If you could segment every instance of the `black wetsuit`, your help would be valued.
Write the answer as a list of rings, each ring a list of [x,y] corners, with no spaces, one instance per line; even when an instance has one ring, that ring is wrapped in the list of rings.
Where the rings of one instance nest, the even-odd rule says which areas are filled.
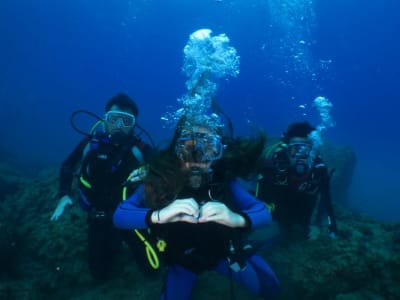
[[[320,225],[322,221],[323,216],[327,215],[329,219],[329,233],[337,234],[336,220],[334,215],[330,190],[330,175],[327,167],[319,156],[315,159],[311,168],[301,176],[295,171],[294,167],[290,166],[289,159],[284,148],[279,148],[273,155],[273,157],[265,159],[263,163],[262,176],[258,183],[258,198],[267,203],[271,211],[273,219],[277,221],[284,232],[289,231],[292,226],[296,224],[301,226],[306,234],[310,224]],[[314,222],[312,219],[313,214],[317,208]]]
[[[112,143],[110,139],[102,134],[98,134],[93,138],[84,138],[63,163],[60,172],[59,197],[70,194],[75,171],[78,167],[79,163],[82,162],[79,174],[79,196],[81,204],[88,214],[88,262],[92,276],[97,279],[106,279],[110,274],[113,263],[122,241],[125,241],[138,257],[137,261],[140,265],[145,263],[143,256],[144,248],[140,240],[130,231],[117,230],[113,225],[112,218],[114,211],[122,199],[123,184],[131,172],[146,161],[152,150],[148,145],[132,136],[119,145]]]

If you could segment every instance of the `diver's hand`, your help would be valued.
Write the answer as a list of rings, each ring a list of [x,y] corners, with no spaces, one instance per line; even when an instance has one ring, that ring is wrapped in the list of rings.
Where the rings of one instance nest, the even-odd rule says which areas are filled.
[[[67,194],[60,199],[58,204],[52,216],[51,217],[51,221],[57,221],[61,215],[62,215],[66,206],[69,205],[73,204],[72,199]]]
[[[203,205],[200,210],[200,217],[198,220],[199,223],[214,222],[227,226],[232,227],[246,227],[246,221],[243,216],[232,211],[224,204],[220,202],[214,201],[210,201]]]
[[[308,238],[310,240],[315,240],[319,237],[320,233],[320,229],[319,227],[314,225],[310,225],[309,227]]]
[[[144,165],[132,171],[129,176],[128,179],[129,182],[138,182],[142,180],[143,178],[147,176],[148,172],[149,169],[147,165]]]
[[[195,199],[191,198],[186,198],[182,199],[177,199],[171,203],[167,206],[159,210],[154,211],[151,217],[152,223],[157,224],[162,224],[181,221],[191,223],[197,223],[198,218],[199,214],[199,206]]]

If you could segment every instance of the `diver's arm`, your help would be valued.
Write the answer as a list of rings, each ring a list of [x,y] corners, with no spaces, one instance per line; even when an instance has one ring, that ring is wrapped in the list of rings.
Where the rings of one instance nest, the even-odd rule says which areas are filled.
[[[266,205],[261,201],[253,196],[244,189],[242,187],[239,182],[235,180],[230,183],[230,189],[232,193],[239,214],[241,214],[246,220],[246,228],[258,228],[266,225],[272,222],[272,218]]]
[[[151,220],[153,210],[142,206],[143,200],[143,185],[141,185],[128,199],[120,203],[115,212],[113,220],[114,224],[117,228],[126,229],[136,229],[147,228],[152,223]]]
[[[328,225],[329,235],[333,235],[333,237],[337,235],[338,233],[336,219],[334,212],[332,201],[330,193],[329,182],[327,188],[326,186],[326,190],[323,194],[321,190],[321,201],[326,204],[325,205],[328,218]]]
[[[338,234],[337,229],[336,218],[335,218],[330,189],[330,177],[328,173],[327,168],[325,168],[321,181],[321,192],[320,190],[321,196],[321,206],[325,209],[328,219],[328,225],[329,235],[334,237]]]
[[[71,195],[71,189],[74,173],[78,165],[81,161],[83,156],[84,149],[90,140],[90,137],[86,137],[79,143],[73,151],[68,157],[62,164],[60,171],[59,178],[59,182],[58,197],[59,199],[67,195]]]
[[[56,208],[51,217],[51,221],[57,221],[62,215],[64,211],[67,206],[73,204],[71,196],[71,189],[74,173],[77,166],[82,159],[84,150],[90,139],[88,136],[87,138],[83,139],[74,150],[62,164],[60,171],[59,182],[58,198],[59,200]]]

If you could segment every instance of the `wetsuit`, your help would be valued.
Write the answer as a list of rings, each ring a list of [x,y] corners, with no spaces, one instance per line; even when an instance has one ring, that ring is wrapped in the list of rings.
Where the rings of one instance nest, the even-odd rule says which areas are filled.
[[[310,169],[303,174],[296,173],[295,168],[289,164],[289,159],[284,149],[278,149],[271,158],[264,159],[261,179],[258,181],[257,197],[267,203],[270,208],[273,219],[278,222],[284,234],[288,232],[294,224],[300,225],[306,235],[310,225],[314,225],[321,226],[324,215],[328,217],[328,226],[329,234],[337,235],[336,219],[334,214],[330,190],[330,175],[327,167],[320,157],[316,157]]]
[[[120,204],[114,215],[114,224],[119,228],[131,229],[138,228],[148,228],[167,241],[166,252],[166,261],[168,265],[168,270],[163,292],[161,299],[189,299],[198,274],[206,270],[214,270],[239,282],[245,286],[253,293],[266,298],[276,294],[278,290],[278,280],[273,271],[261,257],[252,253],[245,254],[241,246],[243,241],[241,237],[243,233],[251,229],[265,226],[271,222],[271,217],[265,205],[242,188],[238,182],[233,181],[225,186],[230,195],[229,200],[223,202],[232,210],[242,215],[247,220],[248,228],[231,228],[214,222],[199,224],[192,224],[184,222],[179,222],[164,224],[152,224],[150,220],[153,210],[144,206],[143,199],[143,185],[128,200]],[[212,199],[223,199],[217,197],[210,185],[198,191],[191,189],[178,194],[178,198],[192,196],[200,204],[210,200],[212,194]],[[235,272],[229,268],[236,262],[241,269]],[[233,258],[232,249],[240,256]]]
[[[92,276],[97,279],[106,279],[110,274],[113,263],[122,241],[126,242],[135,253],[139,265],[145,260],[140,258],[143,247],[141,243],[133,233],[117,229],[113,226],[112,217],[115,209],[122,198],[123,184],[131,172],[143,163],[151,152],[151,147],[132,136],[128,138],[118,145],[113,143],[110,139],[100,132],[91,139],[87,138],[83,139],[63,163],[60,172],[59,197],[71,194],[71,187],[75,171],[81,162],[79,174],[79,198],[81,206],[88,212],[88,230],[87,234],[88,246],[88,262]]]

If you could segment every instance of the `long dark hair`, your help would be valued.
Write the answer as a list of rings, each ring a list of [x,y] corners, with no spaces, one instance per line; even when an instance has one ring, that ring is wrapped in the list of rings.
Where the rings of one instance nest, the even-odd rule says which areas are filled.
[[[149,165],[149,172],[145,180],[145,197],[146,205],[152,208],[156,208],[163,207],[172,202],[187,183],[187,175],[182,169],[181,161],[178,157],[175,152],[176,143],[187,123],[186,118],[181,118],[177,124],[173,137],[168,147],[159,151]],[[225,181],[238,177],[243,177],[245,178],[255,170],[258,159],[262,153],[266,139],[265,134],[259,131],[257,138],[251,137],[245,137],[233,138],[229,136],[222,137],[222,140],[226,147],[222,158],[213,163],[212,168],[216,177]]]
[[[152,208],[157,208],[162,207],[173,201],[176,196],[185,184],[185,175],[182,169],[181,162],[175,152],[175,146],[184,126],[185,118],[181,118],[177,124],[174,134],[167,148],[160,150],[154,155],[152,160],[149,165],[149,172],[145,179],[145,200],[147,205]]]
[[[256,171],[258,162],[266,143],[266,136],[263,131],[259,130],[255,136],[238,137],[233,139],[229,139],[226,143],[226,149],[223,156],[220,161],[217,162],[217,167],[223,169],[227,178],[232,179],[237,177],[246,178],[252,175]]]

